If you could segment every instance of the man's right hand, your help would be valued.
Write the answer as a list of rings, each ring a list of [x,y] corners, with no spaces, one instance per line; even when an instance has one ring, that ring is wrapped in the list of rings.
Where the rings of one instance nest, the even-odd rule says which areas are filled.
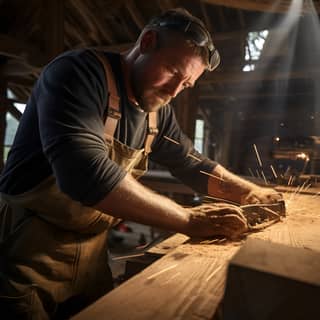
[[[190,219],[191,235],[203,237],[213,236],[217,235],[221,235],[230,238],[235,238],[244,232],[246,232],[248,229],[247,221],[242,212],[241,208],[237,207],[237,206],[224,203],[216,203],[214,204],[206,204],[195,207],[190,209]]]
[[[237,206],[221,203],[204,205],[188,209],[181,206],[174,202],[170,199],[156,193],[142,185],[128,173],[124,178],[106,197],[96,204],[94,208],[101,211],[121,219],[128,220],[169,230],[186,234],[190,236],[203,237],[208,237],[217,235],[221,235],[232,238],[237,236],[247,230],[247,223],[241,209]]]

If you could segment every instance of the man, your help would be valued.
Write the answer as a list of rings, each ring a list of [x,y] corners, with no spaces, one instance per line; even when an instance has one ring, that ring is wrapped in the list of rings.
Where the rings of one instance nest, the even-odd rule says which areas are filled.
[[[147,157],[167,167],[176,177],[200,192],[239,203],[274,202],[282,197],[275,191],[259,187],[234,175],[218,164],[196,153],[190,140],[180,131],[169,101],[185,88],[192,87],[205,70],[213,70],[219,63],[219,56],[203,23],[183,9],[175,9],[155,18],[145,27],[134,46],[127,52],[119,54],[79,50],[66,53],[58,57],[45,68],[35,86],[19,126],[14,143],[0,181],[1,199],[2,253],[0,281],[0,305],[5,315],[36,319],[57,318],[61,319],[87,305],[112,288],[111,274],[107,264],[106,235],[116,218],[130,220],[196,236],[204,237],[216,235],[235,236],[247,230],[247,225],[239,207],[226,204],[214,205],[209,213],[191,211],[141,185],[135,178],[147,169]]]

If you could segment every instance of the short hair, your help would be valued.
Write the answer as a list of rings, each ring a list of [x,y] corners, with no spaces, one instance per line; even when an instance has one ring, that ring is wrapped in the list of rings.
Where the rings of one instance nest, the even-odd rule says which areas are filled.
[[[159,15],[154,17],[148,22],[143,31],[151,30],[157,30],[160,34],[164,29],[163,33],[168,34],[169,31],[172,35],[179,35],[190,47],[194,48],[194,52],[200,56],[205,64],[207,65],[210,71],[212,54],[216,54],[218,59],[217,64],[220,62],[220,57],[213,45],[210,33],[203,22],[198,18],[192,15],[190,12],[183,8],[175,8],[164,12]],[[203,44],[196,41],[199,37],[207,39]],[[192,29],[188,27],[192,25]]]

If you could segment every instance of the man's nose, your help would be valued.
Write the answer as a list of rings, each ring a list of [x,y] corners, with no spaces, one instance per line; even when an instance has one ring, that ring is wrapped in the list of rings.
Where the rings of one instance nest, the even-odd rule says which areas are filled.
[[[181,81],[172,81],[168,89],[170,96],[174,98],[182,91],[183,87],[183,82]]]

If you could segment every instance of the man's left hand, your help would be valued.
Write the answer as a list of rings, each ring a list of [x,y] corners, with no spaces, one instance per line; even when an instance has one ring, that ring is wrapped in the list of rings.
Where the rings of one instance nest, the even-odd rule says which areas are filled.
[[[264,203],[264,204],[275,203],[278,201],[283,199],[282,194],[273,189],[262,187],[256,186],[248,193],[241,197],[241,205],[249,204]]]

